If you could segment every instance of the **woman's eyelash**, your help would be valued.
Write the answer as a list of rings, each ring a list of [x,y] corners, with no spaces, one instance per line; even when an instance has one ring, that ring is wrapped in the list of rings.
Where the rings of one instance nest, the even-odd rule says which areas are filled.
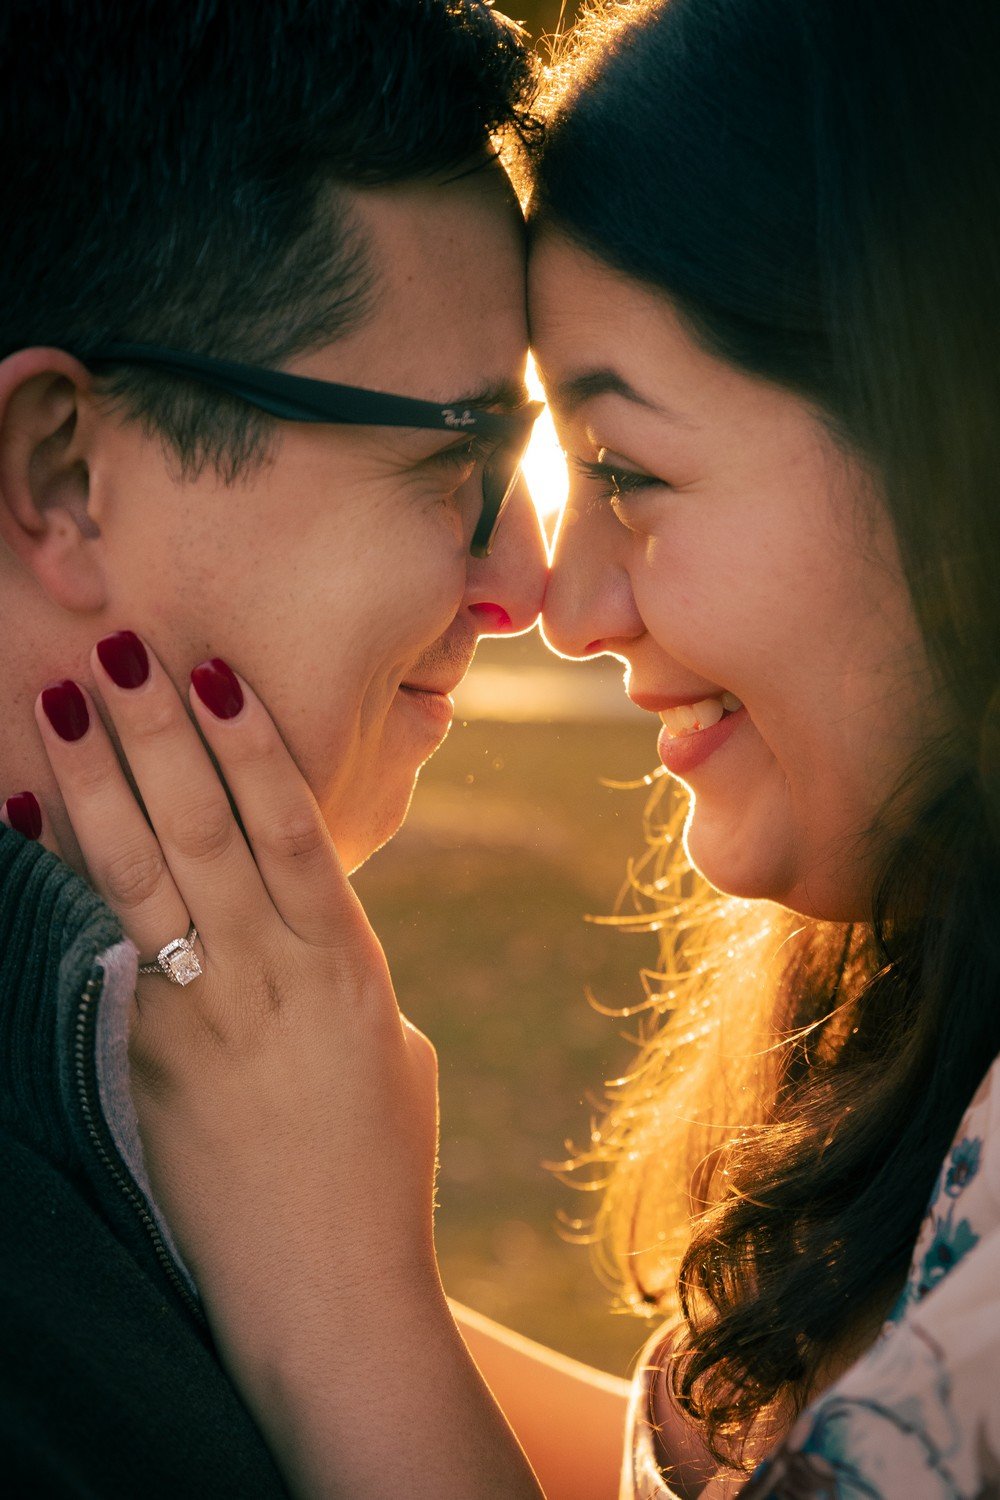
[[[636,492],[658,482],[648,475],[638,472],[602,463],[589,461],[571,455],[570,461],[579,472],[601,486],[604,494],[607,498],[615,499],[627,494]]]

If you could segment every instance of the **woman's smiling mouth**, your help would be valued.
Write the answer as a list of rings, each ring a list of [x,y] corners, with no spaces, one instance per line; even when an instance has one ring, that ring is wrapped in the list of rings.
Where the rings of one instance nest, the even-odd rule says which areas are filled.
[[[674,775],[684,775],[702,763],[728,740],[731,734],[747,716],[743,703],[736,695],[727,690],[685,701],[676,696],[637,691],[629,687],[628,695],[639,707],[660,717],[663,726],[658,737],[658,753],[665,768]]]
[[[708,729],[720,722],[725,715],[735,713],[743,706],[741,700],[728,691],[716,696],[706,697],[693,703],[659,710],[667,738],[671,740],[681,739]]]
[[[664,723],[658,737],[657,746],[661,761],[668,771],[677,776],[686,775],[704,762],[721,747],[748,717],[745,707],[731,693],[725,696],[738,706],[732,709],[725,706],[718,700],[706,700],[722,711],[713,718],[710,714],[708,723],[676,731],[667,722],[667,712],[675,715],[682,710],[672,710],[661,713]]]

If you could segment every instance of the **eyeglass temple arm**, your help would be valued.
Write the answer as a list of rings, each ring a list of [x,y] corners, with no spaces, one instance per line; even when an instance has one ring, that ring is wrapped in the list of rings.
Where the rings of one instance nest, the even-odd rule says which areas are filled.
[[[378,426],[423,427],[458,431],[467,430],[505,438],[529,426],[541,408],[539,403],[530,403],[517,414],[496,414],[468,408],[438,406],[431,402],[326,382],[282,372],[273,372],[231,361],[210,359],[145,345],[112,344],[83,356],[84,362],[93,366],[115,363],[133,363],[166,370],[234,395],[282,420],[305,422],[313,421]]]

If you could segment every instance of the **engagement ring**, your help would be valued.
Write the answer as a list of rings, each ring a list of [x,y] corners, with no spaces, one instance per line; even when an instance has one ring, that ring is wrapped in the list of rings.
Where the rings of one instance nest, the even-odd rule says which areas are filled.
[[[197,937],[196,926],[192,923],[185,937],[175,939],[165,945],[158,953],[155,961],[139,965],[138,972],[142,974],[158,974],[181,986],[186,986],[204,973],[200,961],[193,945]]]

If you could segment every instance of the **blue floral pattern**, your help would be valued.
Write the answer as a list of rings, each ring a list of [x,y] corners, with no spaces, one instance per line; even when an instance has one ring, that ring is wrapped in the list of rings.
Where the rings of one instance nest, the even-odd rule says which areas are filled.
[[[890,1323],[898,1323],[912,1305],[921,1301],[980,1240],[968,1217],[958,1213],[958,1204],[978,1175],[982,1154],[982,1137],[963,1134],[953,1146],[938,1175],[915,1248],[907,1283],[889,1318]]]
[[[970,1139],[966,1136],[952,1150],[944,1181],[944,1191],[950,1198],[958,1197],[978,1172],[982,1149],[982,1141],[978,1137]]]
[[[963,1493],[950,1469],[953,1458],[961,1452],[961,1430],[953,1412],[951,1384],[943,1351],[917,1333],[914,1337],[883,1341],[878,1347],[878,1378],[863,1395],[846,1388],[837,1389],[797,1426],[782,1449],[760,1467],[740,1493],[741,1500],[881,1500],[889,1494],[907,1495],[912,1500],[955,1500]]]

